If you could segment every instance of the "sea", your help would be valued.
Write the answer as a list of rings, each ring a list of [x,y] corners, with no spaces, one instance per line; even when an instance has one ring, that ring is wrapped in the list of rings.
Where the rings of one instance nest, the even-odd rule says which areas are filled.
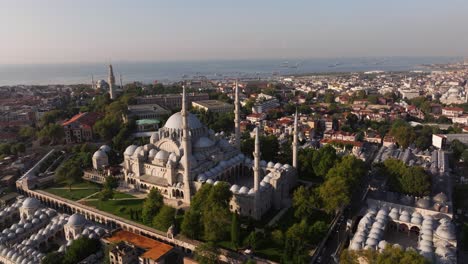
[[[451,63],[462,61],[463,57],[366,57],[362,58],[329,58],[301,59],[223,60],[152,62],[112,62],[117,84],[121,78],[123,83],[131,83],[136,81],[144,83],[170,83],[182,80],[204,79],[219,80],[236,78],[247,79],[265,79],[302,74],[317,73],[347,72],[386,71],[399,71],[422,70],[428,69],[422,65]],[[0,86],[21,85],[90,84],[92,80],[107,79],[108,69],[108,63],[70,63],[68,64],[42,64],[20,65],[0,65]]]

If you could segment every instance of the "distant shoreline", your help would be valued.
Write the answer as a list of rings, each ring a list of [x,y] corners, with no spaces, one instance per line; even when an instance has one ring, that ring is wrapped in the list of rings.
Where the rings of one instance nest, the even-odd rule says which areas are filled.
[[[329,74],[374,71],[397,72],[422,69],[421,65],[436,64],[446,64],[461,61],[463,57],[368,57],[366,58],[333,58],[327,59],[321,58],[300,60],[296,59],[237,60],[154,62],[120,62],[113,63],[117,80],[122,73],[122,79],[124,84],[133,82],[152,83],[156,81],[164,83],[171,83],[183,80],[194,80],[198,79],[223,80],[236,78],[247,79],[270,79],[282,76],[301,76],[315,74]],[[81,64],[44,64],[22,65],[0,65],[0,86],[27,85],[57,85],[90,84],[93,75],[95,81],[102,79],[107,79],[107,64],[95,63],[85,63]]]

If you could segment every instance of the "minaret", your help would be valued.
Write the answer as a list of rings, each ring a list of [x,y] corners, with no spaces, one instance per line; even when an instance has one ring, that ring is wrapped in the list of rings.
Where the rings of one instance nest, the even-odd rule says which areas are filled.
[[[94,75],[92,75],[92,81],[91,79],[92,83],[92,87],[91,87],[94,91],[96,88],[94,80]]]
[[[109,65],[109,80],[108,78],[109,85],[109,89],[110,99],[114,100],[116,96],[115,91],[115,79],[113,71],[113,69],[112,65]]]
[[[260,150],[260,145],[259,132],[260,128],[256,126],[255,131],[255,149],[253,154],[254,158],[254,169],[253,167],[254,173],[254,190],[257,192],[259,188],[260,176],[260,169],[261,171],[260,164],[261,153]]]
[[[235,88],[235,103],[234,101],[235,109],[234,111],[235,115],[235,120],[234,118],[235,126],[235,144],[236,148],[240,150],[240,125],[240,111],[239,92],[238,82],[236,79]]]
[[[189,129],[188,120],[188,115],[189,115],[187,107],[186,95],[185,86],[183,86],[182,107],[181,111],[182,121],[182,147],[184,153],[182,159],[182,163],[184,170],[183,180],[184,196],[184,202],[190,205],[191,190],[190,186],[191,182],[190,173],[190,158],[192,154],[191,151],[191,137]]]
[[[296,108],[296,112],[294,122],[293,142],[292,144],[293,148],[293,157],[292,164],[293,168],[297,168],[297,164],[298,146],[298,113]]]

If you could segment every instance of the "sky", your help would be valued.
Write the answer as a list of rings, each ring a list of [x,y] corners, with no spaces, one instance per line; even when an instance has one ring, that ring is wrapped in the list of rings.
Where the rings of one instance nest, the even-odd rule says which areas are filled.
[[[159,0],[0,0],[0,64],[33,64],[126,61],[167,61],[245,59],[321,58],[395,56],[468,56],[468,0],[265,0],[171,0],[167,1]]]

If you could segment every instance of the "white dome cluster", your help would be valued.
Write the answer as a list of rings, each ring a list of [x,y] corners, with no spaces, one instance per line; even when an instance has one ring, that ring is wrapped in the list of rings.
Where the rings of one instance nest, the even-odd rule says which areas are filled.
[[[420,231],[417,249],[420,254],[432,261],[437,260],[437,263],[456,263],[455,250],[452,245],[456,239],[455,230],[452,222],[448,219],[442,218],[439,226],[435,229],[437,222],[429,215],[423,216],[420,212],[416,211],[411,212],[407,210],[401,210],[395,207],[388,212],[388,208],[384,207],[377,211],[377,208],[369,208],[364,216],[360,221],[358,225],[357,231],[351,240],[349,250],[371,249],[378,250],[383,250],[389,243],[382,238],[388,221],[403,222],[418,227]],[[406,250],[416,250],[410,247]],[[402,247],[396,244],[392,246]]]
[[[4,257],[8,259],[12,262],[20,264],[33,264],[40,263],[42,259],[45,255],[31,247],[26,246],[21,244],[17,244],[13,247],[7,247],[6,245],[0,244],[0,254]]]

